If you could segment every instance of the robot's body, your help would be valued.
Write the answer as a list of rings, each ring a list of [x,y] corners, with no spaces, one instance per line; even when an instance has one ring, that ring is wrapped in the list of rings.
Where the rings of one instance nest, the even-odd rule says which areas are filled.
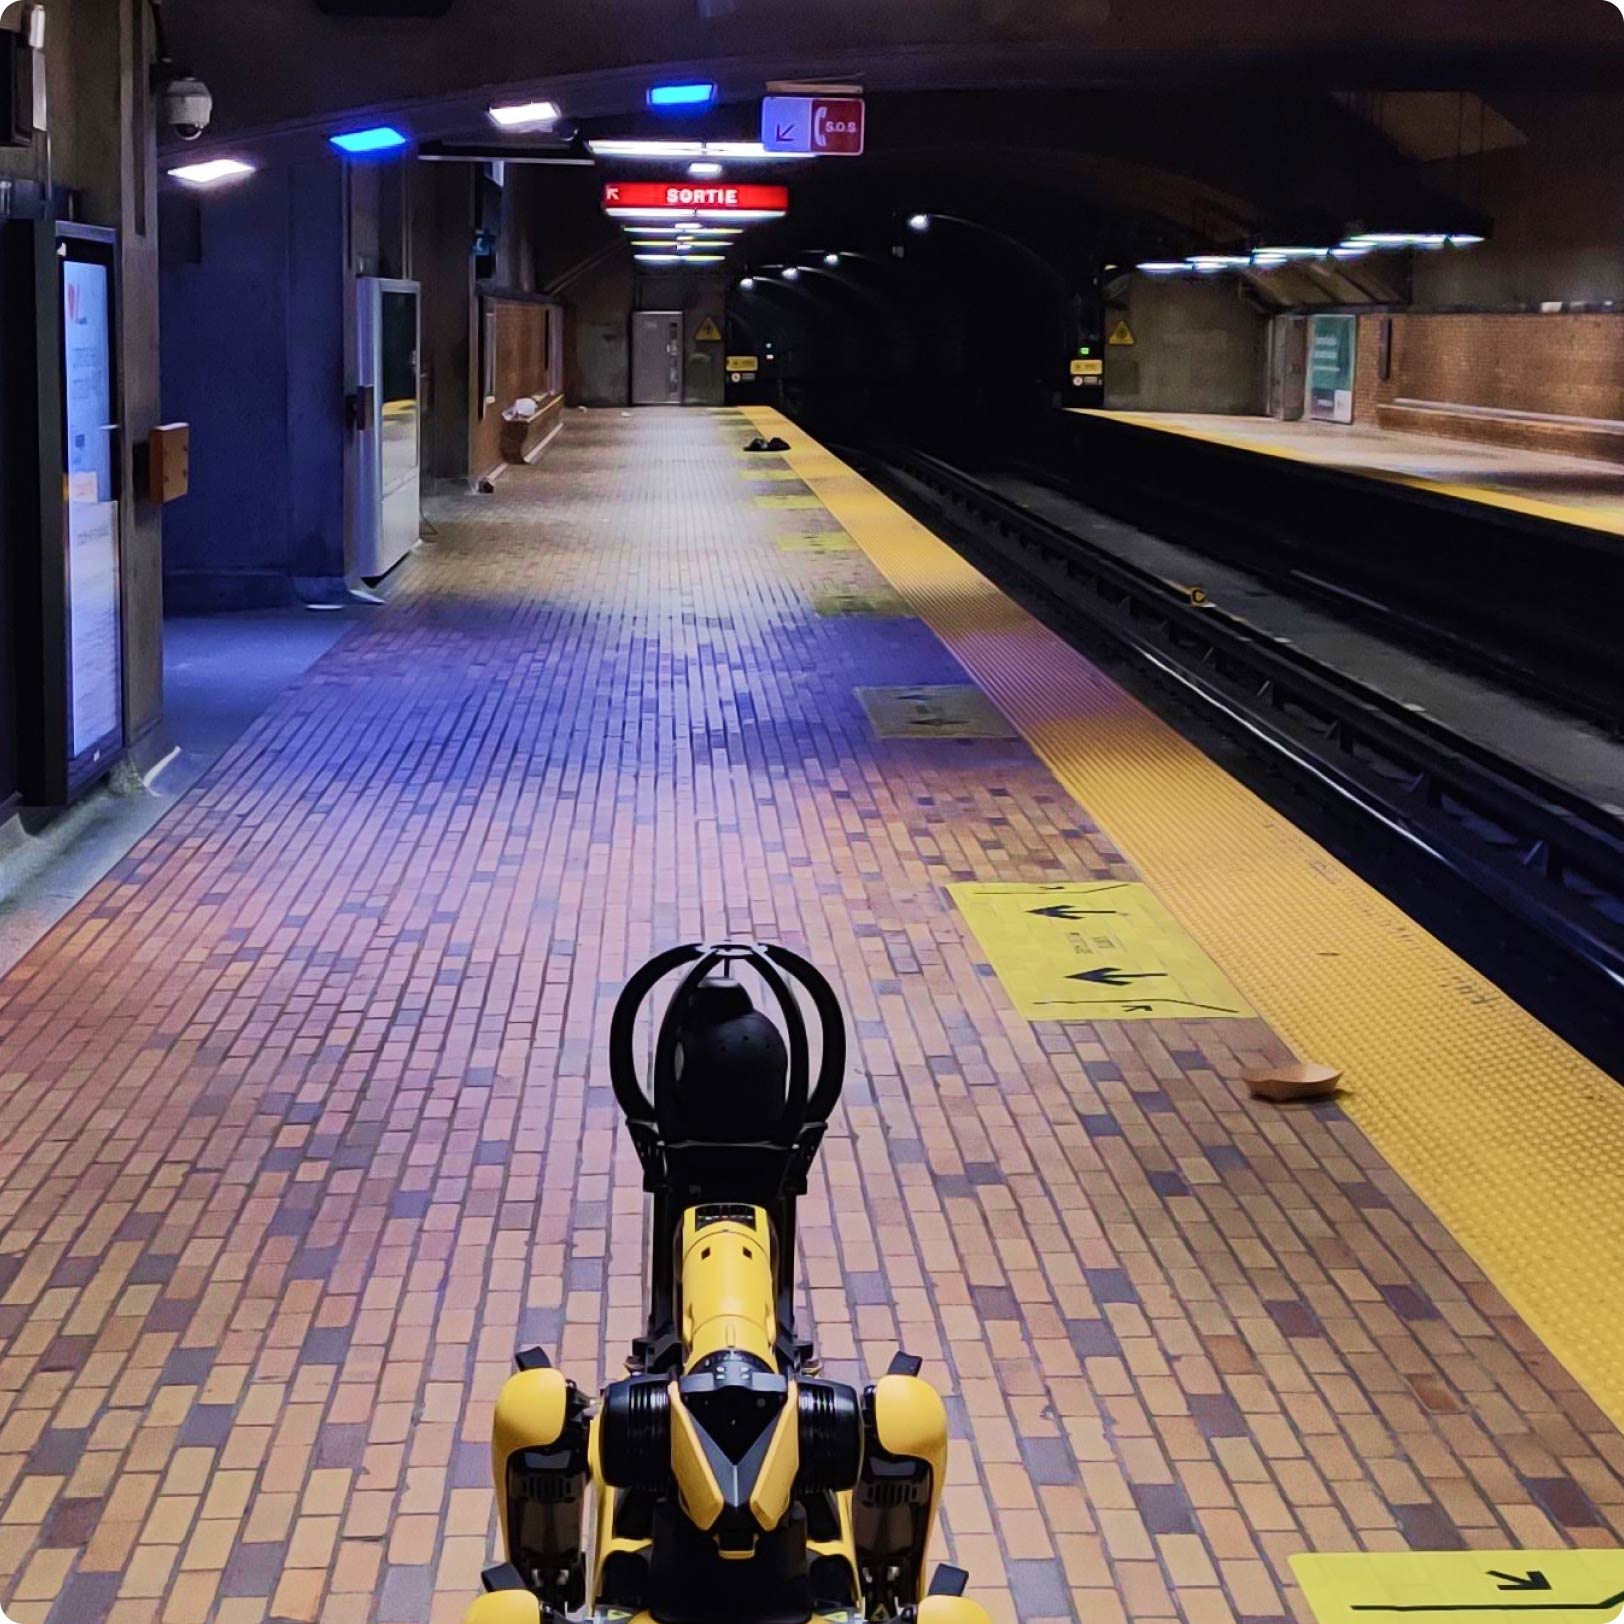
[[[654,1201],[648,1328],[595,1409],[536,1349],[523,1354],[497,1401],[492,1462],[507,1562],[490,1572],[465,1624],[560,1624],[565,1615],[634,1624],[852,1624],[917,1617],[919,1624],[986,1624],[983,1609],[962,1597],[965,1575],[943,1567],[927,1585],[926,1557],[946,1468],[947,1422],[941,1399],[918,1375],[919,1362],[899,1352],[887,1374],[865,1391],[820,1378],[813,1348],[795,1332],[793,1275],[795,1207],[843,1082],[845,1032],[834,993],[810,964],[779,947],[679,947],[647,964],[624,990],[611,1027],[610,1071]],[[645,1093],[634,1066],[633,1029],[641,1005],[665,975],[690,967],[669,1002],[655,1049],[651,1093]],[[792,983],[808,995],[823,1030],[819,1074],[812,1084],[805,1022]],[[746,964],[774,995],[783,1029],[756,1009],[735,971]],[[590,1482],[594,1539],[585,1540]]]

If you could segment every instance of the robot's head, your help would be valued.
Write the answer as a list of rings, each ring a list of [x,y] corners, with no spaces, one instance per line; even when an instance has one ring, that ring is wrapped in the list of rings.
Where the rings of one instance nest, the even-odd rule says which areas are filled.
[[[673,1073],[677,1091],[677,1109],[686,1135],[697,1140],[745,1143],[770,1139],[781,1125],[785,1103],[788,1052],[780,1029],[769,1017],[755,1009],[746,986],[725,974],[712,974],[695,987],[684,1009],[673,1058]]]

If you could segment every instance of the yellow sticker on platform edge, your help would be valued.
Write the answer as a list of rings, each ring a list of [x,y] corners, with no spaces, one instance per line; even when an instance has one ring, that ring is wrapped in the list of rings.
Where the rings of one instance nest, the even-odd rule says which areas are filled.
[[[814,510],[823,508],[823,502],[815,495],[809,492],[777,495],[761,495],[754,498],[755,505],[760,508],[782,510]]]
[[[1624,1614],[1624,1549],[1572,1549],[1556,1551],[1493,1551],[1303,1554],[1291,1556],[1291,1567],[1319,1624],[1520,1624],[1615,1624]]]
[[[1142,882],[1101,881],[1076,883],[959,883],[947,888],[1021,1016],[1031,1020],[1108,1021],[1162,1019],[1251,1018],[1253,1011],[1223,974]]]

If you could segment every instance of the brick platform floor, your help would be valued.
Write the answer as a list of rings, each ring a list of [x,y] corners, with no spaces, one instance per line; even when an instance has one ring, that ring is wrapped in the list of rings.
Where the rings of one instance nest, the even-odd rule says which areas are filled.
[[[855,1029],[853,1074],[803,1213],[805,1295],[832,1374],[855,1380],[905,1342],[946,1390],[959,1444],[945,1510],[954,1552],[1003,1618],[1270,1620],[1305,1614],[1286,1562],[1298,1550],[1617,1545],[1624,1530],[1624,1444],[1334,1106],[1286,1112],[1251,1105],[1234,1079],[1248,1059],[1282,1052],[1257,1022],[1031,1025],[1015,1019],[942,889],[953,880],[1132,877],[1119,855],[1018,740],[876,741],[852,688],[964,680],[918,621],[817,616],[812,595],[881,585],[861,554],[780,549],[774,538],[832,529],[825,512],[773,501],[799,489],[736,449],[747,434],[732,417],[646,411],[575,416],[539,469],[513,469],[493,496],[450,503],[396,598],[312,668],[102,885],[0,983],[0,1600],[20,1624],[454,1621],[491,1547],[488,1410],[516,1342],[539,1339],[587,1386],[613,1370],[639,1319],[643,1195],[600,1060],[609,1010],[625,974],[653,949],[689,936],[760,935],[800,947],[836,975]]]

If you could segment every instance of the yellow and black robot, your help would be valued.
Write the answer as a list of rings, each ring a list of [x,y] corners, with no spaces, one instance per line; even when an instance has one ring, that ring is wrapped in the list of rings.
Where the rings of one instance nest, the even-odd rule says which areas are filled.
[[[610,1075],[654,1200],[647,1331],[633,1343],[627,1377],[609,1384],[595,1408],[538,1350],[523,1351],[496,1404],[492,1462],[507,1562],[490,1570],[464,1624],[562,1624],[564,1618],[635,1624],[836,1624],[917,1619],[918,1624],[988,1624],[985,1610],[963,1596],[967,1575],[944,1565],[927,1579],[927,1555],[945,1474],[948,1426],[943,1403],[905,1353],[865,1392],[819,1377],[815,1352],[794,1326],[795,1205],[844,1082],[845,1028],[835,993],[809,962],[779,946],[689,944],[655,957],[626,986],[611,1020]],[[634,1061],[638,1014],[663,979],[685,969],[660,1021],[647,1091]],[[743,974],[768,992],[779,1019],[757,1010]],[[820,1028],[816,1081],[802,996]],[[585,1537],[590,1483],[594,1537]]]

